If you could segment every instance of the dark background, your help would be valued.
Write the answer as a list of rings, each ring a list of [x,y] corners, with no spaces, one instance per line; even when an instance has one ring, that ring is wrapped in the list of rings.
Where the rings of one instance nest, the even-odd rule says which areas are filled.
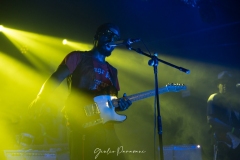
[[[142,41],[132,46],[140,48],[147,53],[148,49],[152,53],[157,52],[159,58],[181,67],[188,68],[191,72],[189,75],[161,63],[159,64],[158,71],[159,87],[163,86],[167,83],[184,83],[189,89],[184,92],[164,94],[160,96],[161,112],[163,128],[163,141],[164,145],[169,145],[198,144],[202,146],[202,155],[203,159],[211,159],[211,154],[210,137],[208,133],[209,128],[206,122],[206,102],[210,94],[217,91],[215,82],[218,73],[224,70],[229,70],[237,79],[239,77],[240,23],[239,9],[240,5],[237,0],[205,0],[193,1],[171,0],[56,0],[47,1],[45,0],[32,0],[12,1],[0,0],[0,24],[8,27],[35,33],[59,37],[67,37],[76,41],[92,44],[93,36],[98,26],[103,23],[108,22],[116,23],[120,28],[122,38],[141,38]],[[124,112],[128,117],[127,121],[117,126],[118,135],[126,149],[131,150],[135,149],[148,151],[144,154],[128,154],[129,159],[153,159],[154,141],[154,128],[153,124],[154,104],[154,97],[134,103],[129,110]],[[153,89],[154,85],[153,70],[147,64],[148,58],[140,55],[132,51],[128,51],[124,47],[116,50],[115,58],[109,58],[109,62],[113,63],[117,60],[116,68],[118,68],[121,87],[120,95],[125,92],[131,94]],[[8,54],[20,62],[25,63],[34,68],[24,57],[20,55],[12,43],[2,34],[0,34],[0,51]],[[19,104],[19,95],[14,96],[14,90],[10,96],[2,91],[1,101],[8,102],[1,106],[6,109],[10,106],[14,108],[21,107],[21,111],[25,111],[24,105],[31,102],[36,94],[26,97],[23,104]],[[37,93],[38,90],[31,90],[31,88],[26,88],[27,92],[33,93]],[[36,70],[36,73],[49,75],[51,71],[43,73]],[[12,88],[18,89],[16,83],[8,87]],[[9,80],[2,77],[1,83]],[[48,53],[48,49],[44,52]]]

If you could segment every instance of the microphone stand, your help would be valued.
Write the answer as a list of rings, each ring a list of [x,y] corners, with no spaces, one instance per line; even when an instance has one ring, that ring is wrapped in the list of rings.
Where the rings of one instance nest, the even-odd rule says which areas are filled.
[[[157,71],[158,62],[161,62],[174,68],[179,69],[179,70],[188,74],[190,73],[190,70],[174,65],[170,63],[157,58],[157,54],[151,55],[145,53],[138,48],[136,49],[132,48],[128,43],[126,46],[129,50],[134,50],[136,52],[151,58],[148,63],[149,66],[153,66],[154,70],[155,80],[155,96],[157,107],[157,125],[159,138],[160,152],[160,160],[164,160],[163,146],[162,137],[162,122],[160,112],[159,94],[158,91],[158,69]]]

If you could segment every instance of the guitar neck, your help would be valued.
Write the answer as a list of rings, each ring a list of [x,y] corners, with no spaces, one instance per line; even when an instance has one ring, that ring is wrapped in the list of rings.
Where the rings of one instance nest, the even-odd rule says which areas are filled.
[[[133,102],[147,98],[148,98],[155,95],[155,90],[149,90],[151,91],[147,91],[135,94],[128,96],[127,96],[129,100],[131,100]],[[167,87],[163,87],[158,89],[159,94],[166,93],[164,92],[169,92],[169,91]],[[118,100],[120,99],[115,99],[113,100],[112,101],[114,106],[117,107],[118,107]]]

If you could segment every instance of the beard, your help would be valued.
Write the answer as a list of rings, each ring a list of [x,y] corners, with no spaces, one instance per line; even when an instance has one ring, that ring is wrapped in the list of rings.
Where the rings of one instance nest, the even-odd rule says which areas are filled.
[[[107,45],[99,45],[97,48],[97,49],[100,53],[101,54],[107,57],[110,56],[114,48],[106,46]]]

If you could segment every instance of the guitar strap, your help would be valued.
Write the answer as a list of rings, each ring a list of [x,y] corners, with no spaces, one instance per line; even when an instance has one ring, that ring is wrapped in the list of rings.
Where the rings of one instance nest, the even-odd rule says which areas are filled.
[[[107,62],[108,69],[110,74],[111,79],[114,86],[118,91],[119,89],[117,75],[117,69],[116,69],[113,67]]]

